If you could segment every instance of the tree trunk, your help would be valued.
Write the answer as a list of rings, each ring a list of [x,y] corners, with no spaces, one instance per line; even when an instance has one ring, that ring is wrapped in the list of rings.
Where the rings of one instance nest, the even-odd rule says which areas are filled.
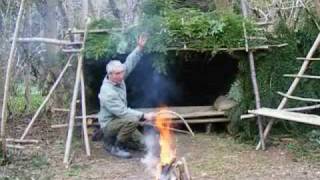
[[[44,19],[43,23],[45,23],[45,31],[44,36],[48,38],[57,38],[58,34],[57,25],[57,21],[56,16],[57,18],[57,12],[58,2],[55,0],[48,0],[47,3],[47,17],[45,18]],[[56,62],[57,58],[58,47],[54,45],[51,45],[47,44],[46,47],[47,51],[47,55],[46,59],[50,66]]]
[[[81,23],[81,28],[83,29],[85,25],[86,19],[88,15],[88,9],[89,7],[88,0],[82,0],[82,8]]]
[[[62,22],[61,22],[63,29],[63,30],[67,30],[69,27],[69,20],[68,16],[66,12],[67,10],[63,3],[64,2],[63,0],[59,0],[58,3],[58,9],[62,17]]]

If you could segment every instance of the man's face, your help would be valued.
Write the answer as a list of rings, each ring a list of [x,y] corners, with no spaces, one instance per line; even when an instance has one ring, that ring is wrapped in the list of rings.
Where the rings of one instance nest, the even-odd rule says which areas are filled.
[[[117,68],[112,72],[109,75],[109,80],[117,84],[120,84],[124,79],[125,69],[121,67]]]

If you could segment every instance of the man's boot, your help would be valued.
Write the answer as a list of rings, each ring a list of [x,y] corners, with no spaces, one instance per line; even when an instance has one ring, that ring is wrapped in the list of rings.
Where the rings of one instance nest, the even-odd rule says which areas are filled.
[[[130,152],[126,151],[123,149],[122,149],[118,146],[113,146],[111,149],[110,153],[115,156],[121,158],[130,158],[132,157]]]

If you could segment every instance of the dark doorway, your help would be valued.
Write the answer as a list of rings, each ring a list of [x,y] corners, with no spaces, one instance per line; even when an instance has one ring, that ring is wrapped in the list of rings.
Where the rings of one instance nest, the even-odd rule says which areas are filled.
[[[218,53],[213,56],[210,52],[206,53],[185,52],[177,54],[169,54],[168,57],[173,58],[173,64],[168,65],[167,70],[167,74],[160,73],[153,68],[152,64],[153,60],[156,56],[152,54],[144,55],[142,59],[135,69],[126,81],[129,106],[133,108],[152,107],[157,107],[161,105],[174,106],[191,106],[212,105],[214,101],[219,95],[227,93],[238,72],[238,59],[227,53]],[[92,112],[98,112],[99,104],[97,96],[99,92],[102,81],[105,76],[105,66],[109,60],[93,61],[95,60],[86,60],[85,66],[86,82],[87,86],[86,90],[88,102],[88,109]],[[127,55],[119,55],[116,59],[124,61]]]

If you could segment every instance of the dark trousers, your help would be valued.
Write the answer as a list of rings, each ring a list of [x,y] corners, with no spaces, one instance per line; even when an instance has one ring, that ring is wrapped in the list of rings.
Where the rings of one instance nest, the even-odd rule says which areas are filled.
[[[108,123],[106,127],[103,128],[103,135],[104,133],[103,140],[104,144],[106,148],[114,146],[126,147],[127,148],[136,150],[140,150],[144,148],[143,138],[141,133],[139,132],[137,128],[139,124],[137,122],[131,121],[127,119],[114,119]]]

